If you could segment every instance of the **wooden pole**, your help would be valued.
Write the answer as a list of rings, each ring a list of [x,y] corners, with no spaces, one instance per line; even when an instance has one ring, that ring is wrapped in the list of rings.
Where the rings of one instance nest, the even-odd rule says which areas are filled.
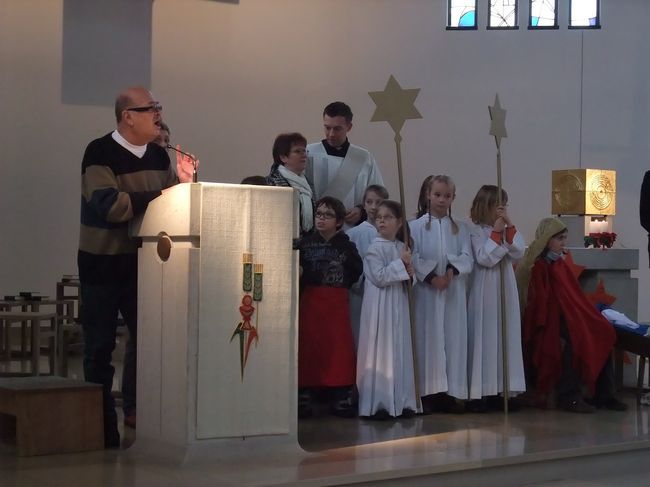
[[[406,286],[407,290],[409,315],[410,331],[411,337],[414,374],[414,382],[416,398],[416,406],[420,411],[422,407],[421,402],[419,383],[419,372],[417,354],[413,298],[412,294],[411,281],[409,281]],[[410,228],[406,220],[403,174],[402,165],[401,144],[402,138],[399,132],[395,136],[396,151],[397,155],[398,173],[400,196],[400,203],[402,207],[405,242],[410,248]]]
[[[509,385],[508,346],[505,287],[505,272],[506,258],[500,260],[499,268],[500,272],[500,292],[501,332],[502,362],[504,414],[508,415]],[[495,141],[497,146],[497,166],[498,206],[503,206],[502,195],[502,186],[501,153],[499,140],[495,137]],[[505,241],[505,231],[502,234],[502,242]]]

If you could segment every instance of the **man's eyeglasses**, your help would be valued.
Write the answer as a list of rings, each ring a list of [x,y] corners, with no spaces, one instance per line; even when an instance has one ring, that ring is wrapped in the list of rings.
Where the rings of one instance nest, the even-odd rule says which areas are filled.
[[[336,214],[332,212],[323,212],[317,211],[315,214],[315,218],[319,219],[323,219],[327,220],[336,218]]]
[[[126,111],[143,112],[161,112],[163,109],[162,105],[157,102],[147,106],[137,107],[127,108]]]
[[[300,155],[304,155],[308,154],[308,151],[306,149],[302,149],[302,148],[300,149],[293,149],[289,152],[291,153],[295,153]]]

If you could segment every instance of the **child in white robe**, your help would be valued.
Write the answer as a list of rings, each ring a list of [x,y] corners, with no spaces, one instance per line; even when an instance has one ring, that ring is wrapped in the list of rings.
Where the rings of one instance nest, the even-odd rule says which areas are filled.
[[[522,350],[519,300],[513,264],[524,256],[525,241],[511,221],[506,208],[508,197],[506,192],[502,190],[501,206],[498,205],[498,187],[493,185],[483,185],[474,199],[470,213],[474,225],[470,231],[475,263],[471,278],[468,306],[468,367],[470,376],[468,410],[475,412],[485,412],[488,408],[503,410],[503,400],[497,396],[504,392],[500,297],[501,293],[500,270],[502,265],[505,292],[508,362],[508,384],[511,397],[526,390]],[[509,410],[517,409],[516,401],[509,401]]]
[[[369,247],[364,260],[365,287],[361,315],[360,339],[357,360],[357,384],[359,395],[359,415],[377,419],[386,419],[390,417],[412,417],[416,411],[416,399],[407,289],[413,274],[410,248],[403,242],[404,234],[403,228],[404,222],[401,204],[386,199],[379,205],[376,222],[379,235]]]
[[[380,185],[371,185],[366,188],[363,197],[363,204],[367,219],[356,226],[348,229],[345,233],[356,246],[359,254],[363,259],[368,248],[377,236],[377,230],[375,226],[375,218],[379,204],[384,200],[389,198],[388,190]],[[355,345],[355,351],[358,347],[359,339],[359,322],[363,295],[364,283],[363,274],[360,279],[350,289],[349,297],[350,309],[350,319]]]
[[[426,179],[420,194],[426,196],[419,204],[418,218],[410,222],[411,236],[414,242],[414,255],[413,262],[417,283],[414,288],[415,316],[420,393],[424,412],[440,411],[458,413],[464,412],[464,401],[468,396],[467,359],[467,282],[473,263],[469,230],[466,224],[454,221],[451,215],[451,205],[455,197],[455,184],[449,176],[439,175]]]

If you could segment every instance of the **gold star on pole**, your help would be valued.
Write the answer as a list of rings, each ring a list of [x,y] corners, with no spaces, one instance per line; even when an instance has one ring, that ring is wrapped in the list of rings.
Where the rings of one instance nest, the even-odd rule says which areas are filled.
[[[398,135],[406,120],[411,119],[418,119],[423,117],[415,107],[414,103],[419,93],[420,89],[403,89],[394,77],[391,75],[383,91],[368,92],[370,96],[376,104],[376,109],[371,119],[372,122],[381,121],[387,121]]]
[[[496,94],[495,97],[494,106],[490,106],[488,107],[491,119],[490,134],[494,136],[498,148],[501,142],[501,138],[507,137],[507,134],[505,124],[506,110],[502,109],[498,94]]]
[[[404,181],[402,165],[401,148],[402,139],[400,132],[406,120],[411,119],[422,119],[421,115],[414,105],[415,100],[419,93],[420,89],[403,89],[391,74],[384,91],[368,93],[376,105],[376,109],[370,121],[387,121],[395,133],[394,141],[396,145],[397,165],[401,206],[405,209],[404,192]],[[410,286],[407,286],[407,291],[409,306],[409,317],[413,350],[412,354],[414,375],[414,385],[417,409],[421,408],[419,388],[417,351],[415,347],[415,338],[413,304]],[[405,241],[409,242],[408,225],[404,225]]]

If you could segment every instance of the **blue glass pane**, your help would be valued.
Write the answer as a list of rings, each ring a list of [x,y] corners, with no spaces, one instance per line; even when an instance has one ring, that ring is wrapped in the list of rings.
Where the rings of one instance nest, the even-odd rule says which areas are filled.
[[[538,26],[539,21],[539,17],[531,17],[531,26]]]
[[[475,24],[475,11],[469,11],[464,14],[460,18],[458,26],[461,27],[473,27]]]
[[[475,13],[477,8],[477,0],[448,0],[448,27],[457,28],[476,28],[476,17]]]

